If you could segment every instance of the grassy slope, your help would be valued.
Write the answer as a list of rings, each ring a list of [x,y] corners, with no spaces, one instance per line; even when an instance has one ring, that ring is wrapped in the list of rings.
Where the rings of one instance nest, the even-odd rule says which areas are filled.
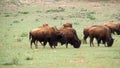
[[[100,24],[101,25],[105,22],[111,21],[112,20],[116,21],[119,19],[116,19],[113,15],[118,14],[120,9],[118,4],[104,3],[91,2],[86,4],[86,2],[76,3],[72,2],[74,3],[66,4],[56,3],[52,4],[42,5],[33,5],[26,7],[22,7],[17,11],[13,13],[4,13],[0,14],[0,62],[0,68],[19,68],[23,67],[28,68],[36,68],[34,67],[40,68],[38,67],[47,68],[49,67],[54,68],[74,68],[72,67],[78,68],[82,67],[83,68],[119,68],[120,66],[120,49],[119,45],[120,43],[120,39],[119,41],[120,36],[114,35],[113,36],[115,39],[115,43],[114,41],[113,47],[109,48],[105,47],[101,44],[101,46],[97,47],[96,41],[95,43],[96,47],[89,47],[89,44],[83,44],[82,43],[81,48],[77,49],[72,48],[70,45],[68,49],[65,48],[65,46],[58,45],[57,49],[51,49],[48,45],[45,49],[41,46],[40,45],[38,50],[30,49],[29,46],[28,34],[31,29],[42,26],[43,23],[49,23],[49,25],[53,26],[62,27],[63,22],[69,22],[73,23],[73,29],[74,27],[77,31],[79,38],[82,39],[83,35],[82,36],[82,31],[84,27],[96,24]],[[55,12],[52,10],[59,10],[58,7],[62,7],[66,10],[62,12]],[[45,12],[49,10],[51,11],[49,12]]]

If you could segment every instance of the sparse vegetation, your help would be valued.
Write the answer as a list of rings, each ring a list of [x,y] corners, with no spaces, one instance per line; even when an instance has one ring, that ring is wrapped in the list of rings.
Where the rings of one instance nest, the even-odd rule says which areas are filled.
[[[28,14],[30,12],[24,11],[20,11],[17,13],[24,14]]]
[[[87,14],[87,18],[91,20],[95,20],[96,19],[94,15],[93,16],[94,12],[88,12]]]
[[[33,57],[26,57],[26,60],[33,60]]]
[[[52,20],[64,20],[64,17],[60,16],[56,16],[52,18],[54,19]]]
[[[12,64],[17,65],[19,64],[19,59],[16,57],[14,57],[11,62]]]
[[[22,38],[17,38],[17,42],[21,42],[22,40]]]
[[[36,22],[39,22],[39,19],[35,19]]]
[[[77,22],[75,22],[74,25],[79,25],[79,23]]]
[[[17,20],[14,20],[13,23],[21,23]]]
[[[114,14],[110,17],[115,19],[119,21],[120,21],[120,13],[116,13],[118,14]]]
[[[19,36],[22,37],[28,37],[28,33],[24,33],[24,32]]]
[[[55,9],[50,9],[46,10],[46,13],[51,12],[64,12],[66,10],[64,8],[60,7],[59,7]]]
[[[7,62],[2,65],[18,65],[19,63],[19,59],[17,57],[13,57],[15,58],[12,58],[10,62]]]
[[[8,14],[6,14],[5,17],[10,17],[10,15]]]
[[[95,15],[95,12],[91,11],[88,10],[88,9],[80,8],[82,9],[78,12],[74,13],[70,15],[67,16],[70,18],[77,18],[86,19],[95,20],[96,19],[94,15]]]

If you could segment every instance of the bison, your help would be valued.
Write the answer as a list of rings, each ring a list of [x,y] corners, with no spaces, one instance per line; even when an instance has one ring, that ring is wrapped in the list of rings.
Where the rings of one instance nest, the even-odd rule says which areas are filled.
[[[96,27],[100,25],[92,25],[94,26],[89,26],[84,28],[83,31],[83,35],[84,35],[83,39],[83,43],[85,43],[86,45],[87,41],[86,40],[89,36],[89,31],[88,33],[89,29],[93,28],[91,27]]]
[[[97,27],[93,27],[88,30],[89,35],[90,39],[90,46],[93,45],[94,47],[93,41],[95,37],[96,39],[99,47],[99,45],[102,40],[104,45],[105,43],[105,47],[107,42],[107,46],[110,47],[111,47],[114,41],[111,35],[111,33],[108,27],[104,26],[95,26]]]
[[[67,28],[60,28],[59,30],[62,35],[63,35],[66,40],[66,48],[68,48],[68,43],[72,45],[73,45],[74,48],[79,48],[81,44],[81,40],[79,39],[77,35],[76,30],[72,29],[74,28],[69,27]],[[63,44],[62,43],[62,45],[63,45]]]
[[[32,43],[34,43],[35,44],[35,48],[38,48],[37,43],[36,43],[38,40],[39,42],[43,42],[44,47],[48,41],[51,48],[53,48],[53,45],[55,49],[56,46],[57,46],[57,41],[60,41],[62,44],[64,44],[64,39],[62,39],[62,36],[59,33],[58,31],[57,28],[54,27],[50,27],[51,26],[41,27],[41,28],[33,29],[32,31],[30,31],[30,33],[29,33],[29,38],[31,42],[30,42],[30,46],[32,48]],[[61,41],[63,41],[62,43]],[[61,39],[62,39],[62,40]]]
[[[72,27],[72,24],[70,23],[67,23],[63,24],[64,28],[69,27],[73,28]]]
[[[113,23],[105,23],[104,26],[106,26],[112,31],[110,32],[114,34],[117,33],[115,34],[120,35],[120,23],[115,23],[111,22]]]

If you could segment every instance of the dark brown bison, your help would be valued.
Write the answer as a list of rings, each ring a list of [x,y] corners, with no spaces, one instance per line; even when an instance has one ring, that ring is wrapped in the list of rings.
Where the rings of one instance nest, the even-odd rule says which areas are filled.
[[[72,24],[70,23],[67,23],[63,24],[64,28],[69,27],[73,28],[72,27]]]
[[[63,35],[66,40],[66,48],[68,48],[68,44],[74,45],[72,46],[75,48],[79,48],[81,44],[81,40],[79,39],[77,35],[76,30],[72,29],[74,28],[67,27],[69,28],[60,28],[59,30],[61,34],[62,35]],[[63,44],[62,43],[62,45],[63,45]]]
[[[106,46],[106,42],[108,47],[111,47],[114,41],[111,35],[111,33],[108,27],[104,26],[96,26],[98,27],[94,27],[90,28],[88,32],[89,32],[90,42],[90,46],[93,45],[94,47],[93,41],[95,37],[96,39],[99,47],[99,45],[102,40],[104,45],[105,44]]]
[[[35,48],[39,48],[38,47],[36,42],[38,42],[36,41],[43,42],[44,47],[45,46],[47,42],[48,42],[51,48],[53,48],[54,45],[54,49],[57,45],[57,41],[62,41],[64,41],[64,39],[61,40],[62,36],[61,37],[57,29],[53,27],[47,26],[45,27],[40,27],[42,28],[32,29],[34,30],[30,31],[29,35],[29,39],[31,40],[30,46],[32,49],[32,43],[36,44],[35,45]],[[60,42],[62,43],[64,42]]]
[[[104,26],[106,26],[112,31],[110,32],[114,34],[117,33],[115,34],[120,35],[120,23],[116,23],[112,22],[113,23],[105,23]]]

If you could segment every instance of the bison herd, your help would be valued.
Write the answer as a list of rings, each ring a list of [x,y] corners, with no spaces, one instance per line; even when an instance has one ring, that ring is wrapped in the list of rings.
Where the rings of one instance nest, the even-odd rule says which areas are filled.
[[[29,33],[30,46],[32,49],[32,45],[34,42],[35,48],[38,48],[38,42],[40,42],[41,43],[43,47],[45,47],[48,41],[50,47],[53,48],[53,47],[56,48],[57,44],[60,43],[62,45],[66,44],[66,48],[68,48],[68,44],[70,44],[75,48],[79,48],[81,44],[81,40],[78,37],[76,30],[73,28],[71,23],[66,23],[62,25],[64,26],[63,27],[58,29],[58,28],[50,26],[47,24],[43,24],[43,26],[32,30]],[[102,43],[106,46],[104,47],[111,47],[113,45],[114,39],[112,37],[112,33],[115,34],[120,35],[120,23],[115,23],[111,22],[113,23],[106,23],[103,25],[96,25],[85,27],[83,31],[83,35],[84,35],[83,39],[83,43],[87,43],[86,40],[89,36],[90,40],[90,47],[95,45],[93,43],[94,37],[97,41],[97,43],[99,47],[100,43]]]

